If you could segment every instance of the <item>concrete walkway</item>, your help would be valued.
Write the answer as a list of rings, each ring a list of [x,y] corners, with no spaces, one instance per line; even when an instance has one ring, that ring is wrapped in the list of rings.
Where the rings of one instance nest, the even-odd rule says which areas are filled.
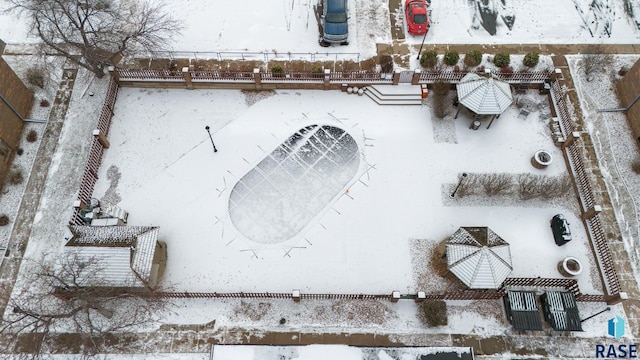
[[[63,127],[77,73],[76,69],[65,69],[49,116],[47,124],[30,173],[26,188],[21,201],[15,223],[8,242],[7,250],[0,266],[0,281],[2,285],[2,292],[0,296],[0,314],[4,314],[12,292],[29,239],[35,216],[43,193],[47,184],[47,178],[52,160],[55,155],[61,131]]]

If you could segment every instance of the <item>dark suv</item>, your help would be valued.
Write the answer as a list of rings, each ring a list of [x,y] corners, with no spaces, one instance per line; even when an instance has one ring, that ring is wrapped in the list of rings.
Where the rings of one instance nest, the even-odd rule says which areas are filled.
[[[348,13],[347,0],[323,0],[323,13],[321,17],[323,32],[321,43],[328,44],[335,44],[348,45]]]
[[[568,242],[572,239],[571,233],[568,222],[565,217],[561,214],[556,214],[551,220],[551,226],[554,237],[555,242],[558,246],[562,246]]]

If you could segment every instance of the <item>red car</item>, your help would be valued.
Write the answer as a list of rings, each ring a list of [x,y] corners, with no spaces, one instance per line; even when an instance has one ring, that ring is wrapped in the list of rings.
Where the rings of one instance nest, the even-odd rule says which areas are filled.
[[[428,16],[427,4],[426,0],[406,0],[405,7],[405,16],[407,24],[408,31],[410,34],[419,35],[426,34],[430,26]]]

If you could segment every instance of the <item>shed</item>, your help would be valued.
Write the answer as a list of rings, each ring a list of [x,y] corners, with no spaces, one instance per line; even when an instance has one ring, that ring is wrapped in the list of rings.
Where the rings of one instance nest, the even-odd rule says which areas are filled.
[[[554,330],[563,331],[583,331],[575,297],[573,293],[569,292],[548,291],[541,295],[541,300],[545,319],[551,326]]]
[[[503,299],[508,320],[517,330],[542,330],[543,328],[538,306],[534,292],[522,291],[507,291]]]
[[[166,262],[166,245],[158,240],[159,228],[150,226],[79,226],[69,225],[72,236],[65,245],[65,251],[74,252],[80,260],[85,259],[87,264],[96,267],[93,272],[95,276],[85,280],[85,286],[93,287],[135,288],[140,287],[153,288],[157,286],[161,271]]]

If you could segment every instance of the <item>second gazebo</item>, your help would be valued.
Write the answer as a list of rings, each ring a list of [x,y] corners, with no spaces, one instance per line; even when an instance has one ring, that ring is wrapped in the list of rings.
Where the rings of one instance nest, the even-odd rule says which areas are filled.
[[[512,270],[511,255],[508,243],[487,227],[460,227],[449,239],[446,244],[446,256],[449,270],[471,289],[498,289]]]

